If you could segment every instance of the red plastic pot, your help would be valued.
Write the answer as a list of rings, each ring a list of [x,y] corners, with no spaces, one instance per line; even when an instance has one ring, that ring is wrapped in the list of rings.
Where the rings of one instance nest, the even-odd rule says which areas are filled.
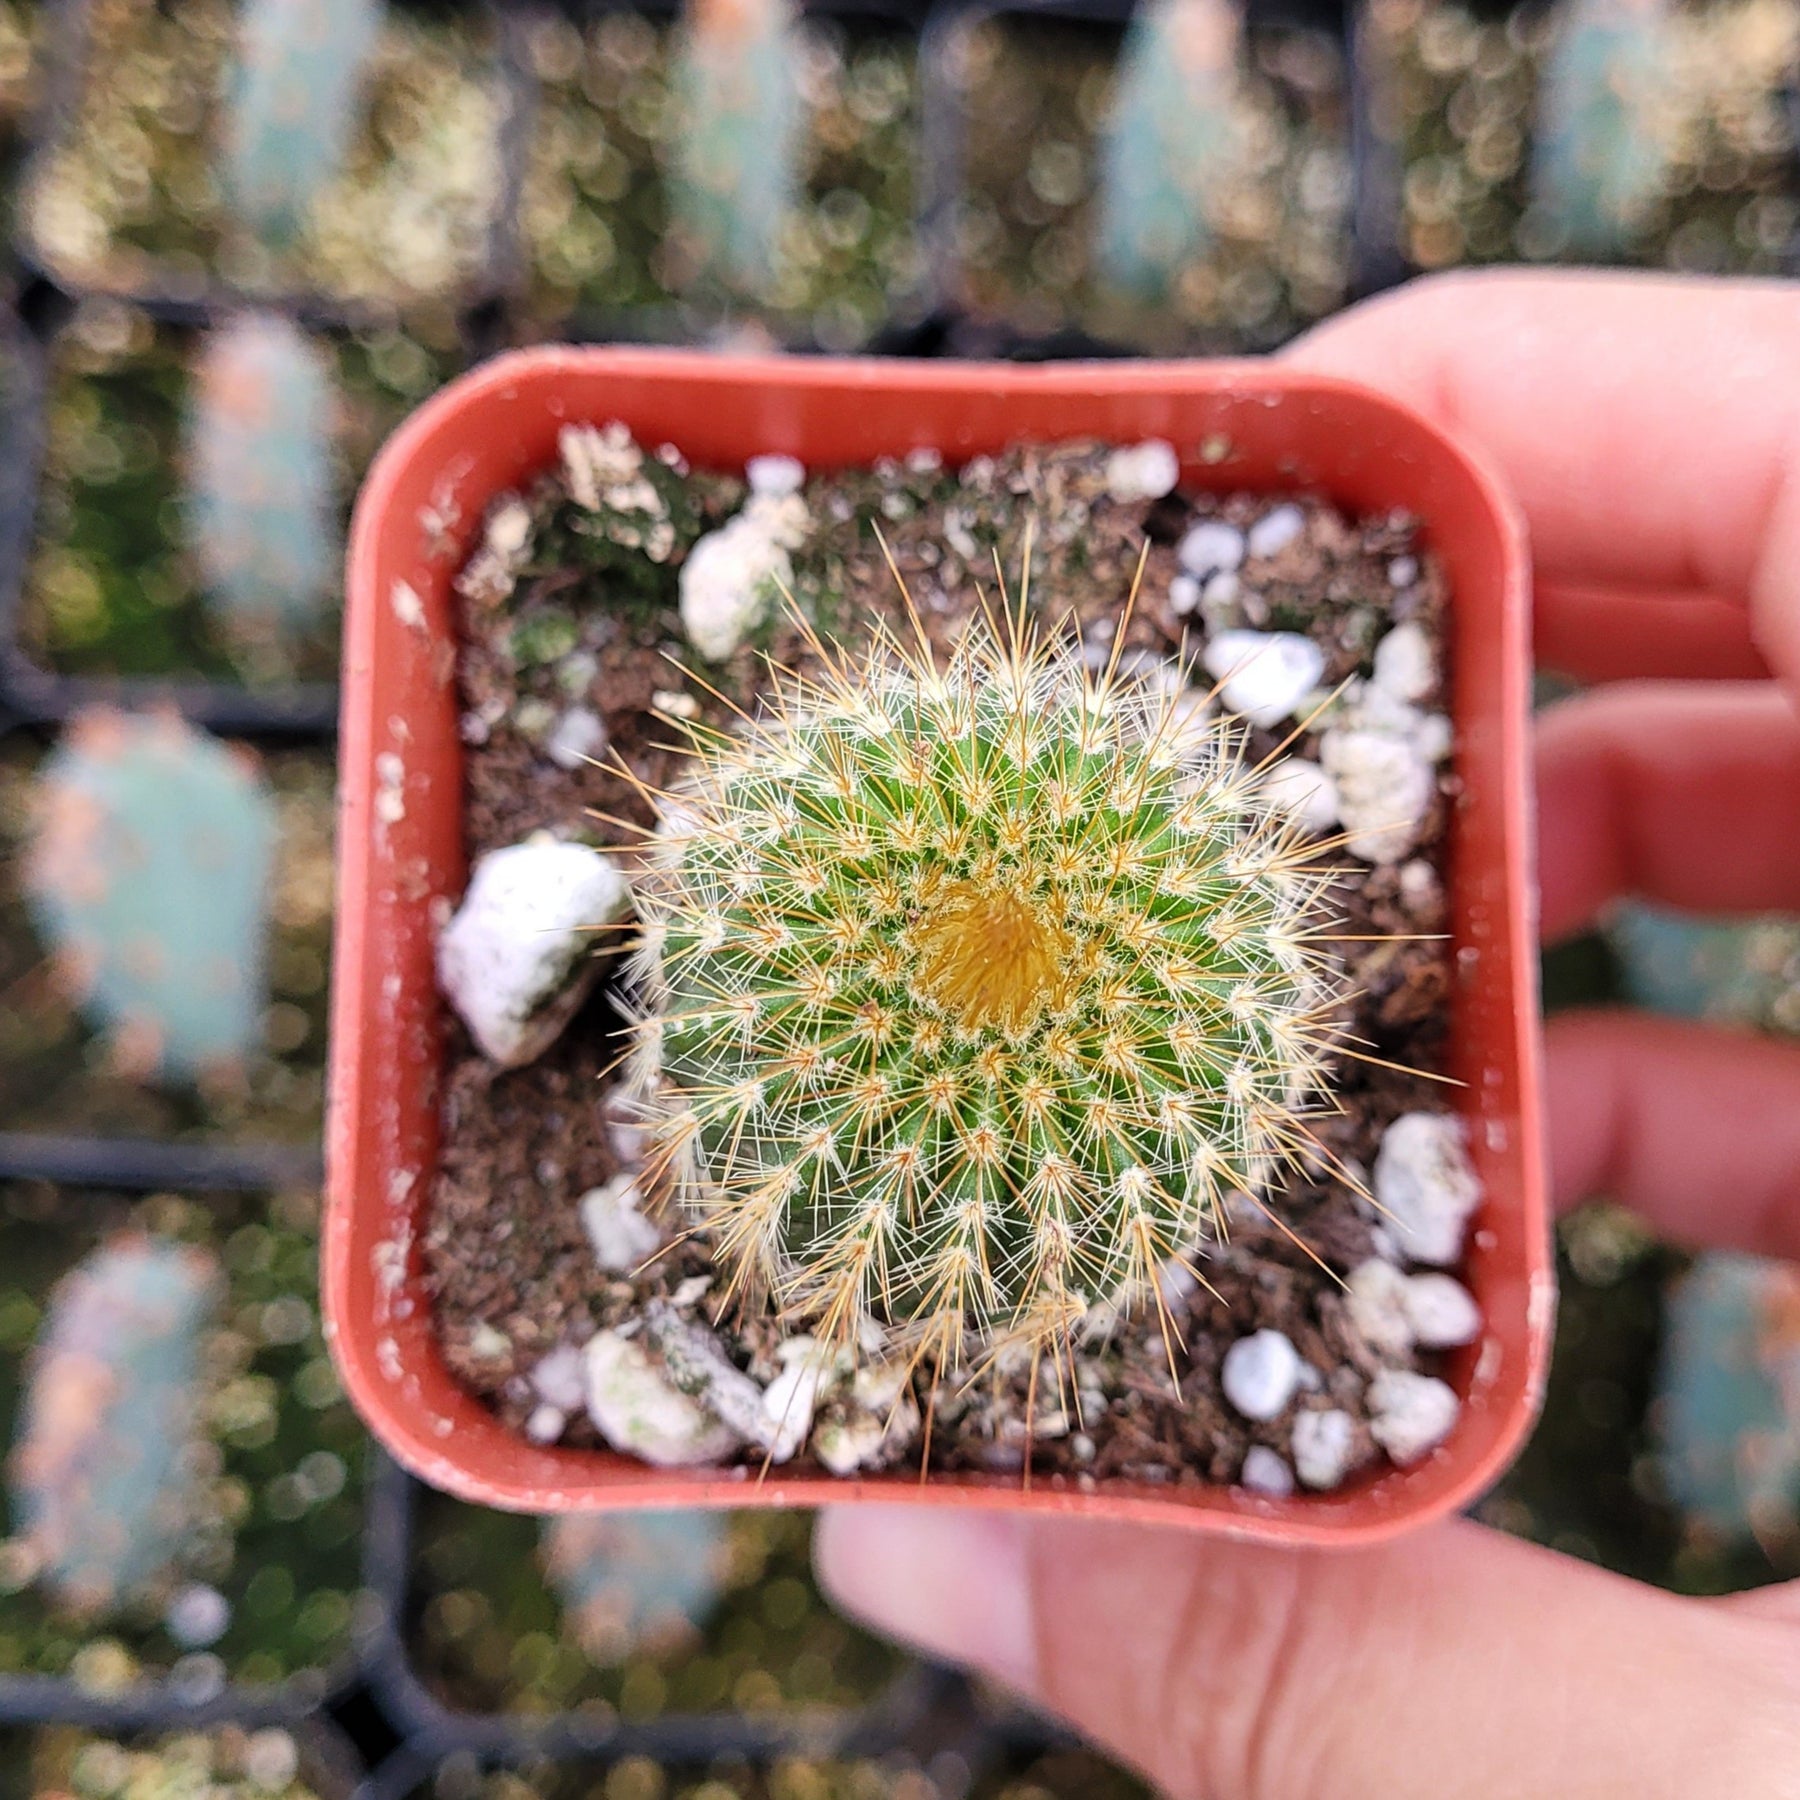
[[[1529,1427],[1544,1378],[1554,1290],[1540,1150],[1534,901],[1528,871],[1526,548],[1515,510],[1481,463],[1410,411],[1356,386],[1262,364],[1002,366],[728,358],[673,352],[553,348],[504,356],[429,401],[381,452],[360,498],[350,545],[324,1291],[328,1329],[349,1394],[384,1445],[425,1481],[478,1503],[534,1511],[680,1505],[803,1505],[880,1500],[1100,1515],[1292,1543],[1363,1544],[1466,1504],[1499,1475]],[[847,1482],[822,1474],[660,1470],[602,1452],[534,1447],[499,1424],[446,1370],[434,1339],[418,1241],[436,1166],[443,1013],[433,982],[433,926],[465,880],[450,583],[492,498],[550,464],[561,424],[619,418],[646,442],[675,442],[695,463],[739,466],[753,452],[791,452],[811,467],[854,464],[928,445],[955,460],[1024,440],[1165,438],[1198,455],[1184,478],[1202,489],[1316,490],[1356,513],[1403,507],[1420,516],[1449,573],[1454,612],[1453,702],[1462,788],[1451,831],[1449,890],[1456,947],[1452,1063],[1487,1201],[1472,1233],[1467,1278],[1485,1313],[1485,1336],[1449,1369],[1466,1405],[1451,1438],[1418,1467],[1374,1472],[1334,1494],[1275,1501],[1232,1489],[1106,1482],[1088,1494],[1043,1477],[895,1475]]]

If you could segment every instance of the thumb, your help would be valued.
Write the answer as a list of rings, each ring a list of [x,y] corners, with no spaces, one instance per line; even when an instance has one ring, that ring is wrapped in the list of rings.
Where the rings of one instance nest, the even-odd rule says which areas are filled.
[[[1588,1800],[1800,1797],[1800,1609],[1730,1607],[1674,1597],[1458,1520],[1387,1548],[1322,1553],[1281,1551],[1131,1528],[986,1513],[867,1507],[826,1512],[816,1548],[822,1583],[847,1611],[929,1653],[986,1672],[1136,1767],[1178,1800]]]

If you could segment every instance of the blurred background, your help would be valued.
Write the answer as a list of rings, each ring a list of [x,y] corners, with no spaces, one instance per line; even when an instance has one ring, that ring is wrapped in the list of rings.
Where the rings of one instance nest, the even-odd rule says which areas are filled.
[[[991,1696],[871,1642],[828,1611],[809,1578],[804,1516],[678,1514],[540,1525],[427,1494],[371,1452],[320,1342],[315,1266],[332,859],[334,688],[342,532],[358,479],[386,433],[433,388],[494,349],[552,337],[1018,357],[1257,351],[1416,271],[1515,260],[1770,274],[1800,270],[1800,0],[1570,0],[1509,10],[1430,0],[1145,1],[692,0],[686,10],[445,0],[0,0],[0,1298],[0,1403],[13,1456],[0,1560],[0,1800],[427,1800],[1111,1800],[1134,1783]],[[1517,1470],[1477,1511],[1499,1527],[1688,1593],[1800,1576],[1800,1276],[1741,1256],[1689,1260],[1602,1204],[1561,1227],[1562,1313],[1546,1418]],[[1615,997],[1759,1031],[1800,1033],[1800,922],[1691,920],[1634,906],[1545,964],[1551,1004]],[[54,879],[101,819],[140,826],[100,880]],[[126,1396],[94,1429],[78,1398],[97,1368]]]

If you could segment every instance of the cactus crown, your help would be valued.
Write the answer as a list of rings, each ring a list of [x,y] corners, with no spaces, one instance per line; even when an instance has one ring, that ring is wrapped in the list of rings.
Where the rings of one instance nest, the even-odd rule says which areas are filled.
[[[1299,1118],[1317,1082],[1336,985],[1314,924],[1326,880],[1291,826],[1261,802],[1236,729],[1086,667],[1071,651],[980,618],[946,668],[883,637],[860,656],[817,648],[820,672],[782,678],[765,712],[737,737],[697,742],[693,778],[670,804],[667,846],[641,896],[639,1075],[665,1164],[688,1203],[706,1216],[736,1283],[844,1338],[870,1317],[953,1362],[1015,1342],[1065,1341],[1093,1304],[1153,1293],[1157,1266],[1223,1234],[1226,1194],[1257,1191],[1309,1142]]]

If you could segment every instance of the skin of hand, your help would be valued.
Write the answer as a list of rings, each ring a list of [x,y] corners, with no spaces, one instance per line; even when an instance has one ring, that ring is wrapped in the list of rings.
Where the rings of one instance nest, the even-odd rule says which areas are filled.
[[[1075,1521],[869,1507],[825,1513],[816,1552],[824,1585],[851,1614],[934,1655],[979,1669],[1073,1726],[1180,1800],[1789,1800],[1800,1797],[1800,1583],[1723,1600],[1680,1599],[1459,1519],[1370,1551],[1289,1552]],[[1582,926],[1612,897],[1630,892],[1709,912],[1800,908],[1800,287],[1659,277],[1497,273],[1426,280],[1346,313],[1290,347],[1287,362],[1386,389],[1481,449],[1513,485],[1533,532],[1539,660],[1599,686],[1544,713],[1536,742],[1543,933],[1553,939]],[[1615,1011],[1551,1020],[1546,1083],[1554,1191],[1563,1205],[1605,1191],[1684,1243],[1800,1257],[1800,1046]]]

